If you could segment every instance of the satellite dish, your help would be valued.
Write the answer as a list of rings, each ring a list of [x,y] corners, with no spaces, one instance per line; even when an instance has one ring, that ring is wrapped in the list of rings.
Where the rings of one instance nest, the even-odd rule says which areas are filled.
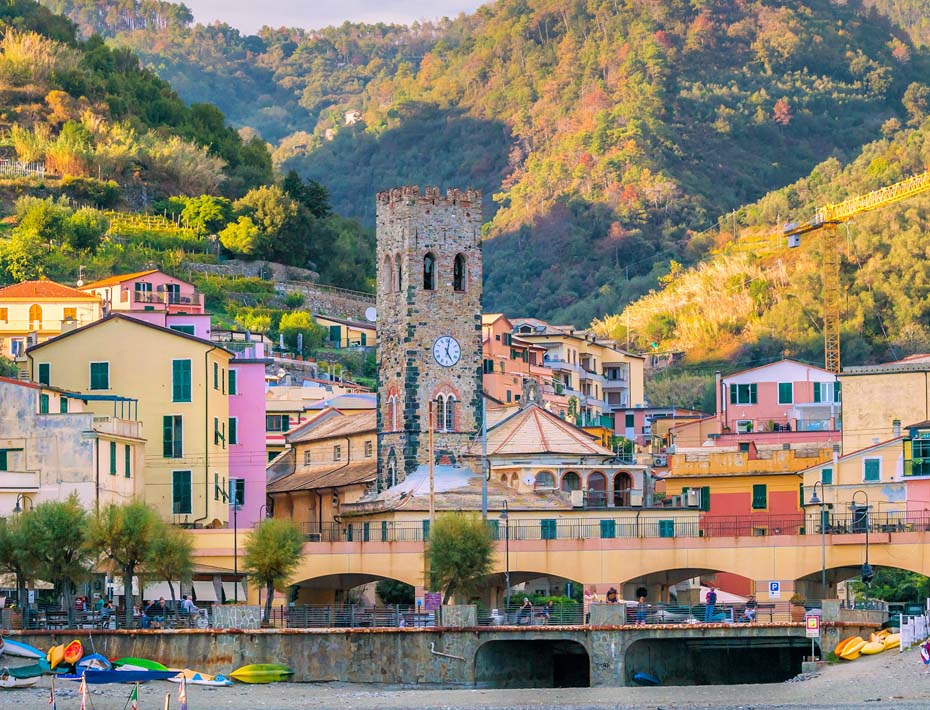
[[[76,283],[76,286],[80,288],[81,287],[84,285],[84,281],[82,279],[78,279]]]
[[[365,311],[365,318],[370,322],[377,322],[377,312],[376,308],[372,307],[368,307]]]

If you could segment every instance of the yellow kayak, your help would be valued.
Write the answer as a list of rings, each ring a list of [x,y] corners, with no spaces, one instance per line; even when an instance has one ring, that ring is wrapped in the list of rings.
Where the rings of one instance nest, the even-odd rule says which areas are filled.
[[[841,657],[845,646],[852,642],[857,640],[861,640],[861,637],[855,636],[851,637],[848,637],[839,641],[834,649],[834,653],[837,657]]]
[[[875,641],[871,641],[864,644],[860,650],[860,653],[864,655],[873,655],[881,652],[885,650],[884,644],[879,640]]]
[[[279,664],[252,664],[241,667],[230,673],[230,677],[238,681],[248,683],[261,683],[261,684],[287,680],[289,676],[293,675],[295,672],[286,666]]]
[[[51,669],[56,668],[64,659],[64,652],[65,646],[62,644],[50,648],[47,654],[47,660]]]
[[[896,648],[900,646],[900,633],[893,633],[883,638],[883,645],[886,650]]]
[[[845,645],[839,657],[845,660],[855,660],[860,656],[862,648],[868,643],[860,637],[857,637]]]

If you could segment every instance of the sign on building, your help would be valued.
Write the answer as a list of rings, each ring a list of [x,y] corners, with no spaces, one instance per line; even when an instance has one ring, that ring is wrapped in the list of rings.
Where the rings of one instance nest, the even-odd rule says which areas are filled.
[[[780,581],[770,581],[768,587],[769,599],[780,599]]]

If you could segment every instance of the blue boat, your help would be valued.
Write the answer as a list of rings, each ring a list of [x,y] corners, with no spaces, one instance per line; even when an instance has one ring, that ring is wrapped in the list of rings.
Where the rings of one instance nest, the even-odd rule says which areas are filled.
[[[87,671],[112,670],[112,663],[104,656],[100,654],[90,654],[82,657],[75,665],[75,672],[78,676],[83,672]]]
[[[160,680],[166,680],[177,675],[179,671],[121,670],[89,670],[81,674],[69,674],[58,676],[60,679],[80,682],[84,677],[89,684],[133,683]]]
[[[643,686],[657,686],[661,685],[661,681],[656,677],[646,673],[638,672],[633,675],[633,681],[637,684]]]
[[[10,656],[14,656],[33,659],[45,659],[46,653],[35,647],[25,643],[8,638],[4,638],[2,641],[3,654]]]

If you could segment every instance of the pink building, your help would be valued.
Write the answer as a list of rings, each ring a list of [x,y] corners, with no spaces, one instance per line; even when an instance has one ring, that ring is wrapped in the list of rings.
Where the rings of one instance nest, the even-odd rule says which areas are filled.
[[[835,374],[821,368],[787,359],[724,377],[716,376],[716,415],[671,428],[671,435],[676,449],[707,446],[736,447],[750,439],[757,445],[841,442],[841,386]]]
[[[85,292],[96,294],[102,299],[105,313],[116,311],[162,311],[174,314],[182,313],[193,314],[201,314],[205,312],[203,294],[198,293],[192,284],[170,276],[156,269],[114,276],[85,285],[80,289]]]

